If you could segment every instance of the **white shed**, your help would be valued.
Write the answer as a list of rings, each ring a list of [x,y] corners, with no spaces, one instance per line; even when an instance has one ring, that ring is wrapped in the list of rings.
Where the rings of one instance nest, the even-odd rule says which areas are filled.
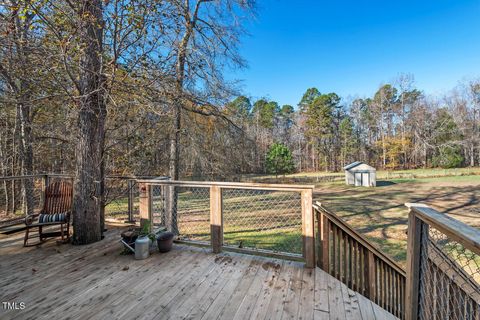
[[[360,161],[356,161],[344,167],[346,184],[348,185],[363,186],[372,187],[376,186],[376,169]]]

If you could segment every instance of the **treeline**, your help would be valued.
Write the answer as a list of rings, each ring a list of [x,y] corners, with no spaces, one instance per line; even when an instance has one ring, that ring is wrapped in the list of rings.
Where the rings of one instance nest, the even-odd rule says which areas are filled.
[[[339,171],[347,164],[354,161],[364,161],[381,169],[406,169],[413,168],[478,166],[480,162],[480,134],[479,130],[480,104],[480,81],[476,80],[466,81],[442,96],[427,96],[420,90],[414,87],[413,75],[402,75],[392,84],[381,85],[372,97],[344,100],[334,93],[322,93],[316,88],[310,88],[303,94],[296,108],[289,105],[279,106],[276,102],[263,99],[253,102],[242,95],[226,106],[228,110],[232,110],[246,135],[254,143],[242,146],[246,154],[251,154],[250,169],[259,172],[264,170],[262,163],[269,146],[276,141],[286,145],[292,151],[297,171]]]

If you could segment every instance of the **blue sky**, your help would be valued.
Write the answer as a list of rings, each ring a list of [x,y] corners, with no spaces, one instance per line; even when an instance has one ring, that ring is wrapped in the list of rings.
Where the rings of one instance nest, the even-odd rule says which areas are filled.
[[[457,0],[377,1],[317,1],[258,0],[258,17],[247,26],[250,35],[243,39],[240,52],[250,65],[247,69],[228,74],[228,78],[242,79],[242,91],[253,98],[267,97],[280,103],[296,105],[307,88],[315,86],[322,92],[335,92],[343,97],[372,95],[380,84],[391,81],[400,73],[410,73],[415,76],[416,86],[429,94],[435,94],[451,89],[462,79],[480,76],[480,0],[468,1]]]

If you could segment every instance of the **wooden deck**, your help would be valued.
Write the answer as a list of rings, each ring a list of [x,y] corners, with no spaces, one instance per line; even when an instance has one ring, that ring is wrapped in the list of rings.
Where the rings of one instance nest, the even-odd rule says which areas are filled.
[[[350,290],[343,284],[320,269],[305,269],[301,263],[273,259],[233,253],[212,254],[209,250],[175,244],[175,250],[165,254],[154,253],[148,260],[137,261],[131,256],[120,255],[121,246],[118,242],[119,229],[112,228],[103,241],[87,246],[56,245],[54,239],[38,247],[22,248],[23,233],[0,237],[0,302],[24,302],[24,310],[5,310],[4,304],[0,305],[0,319],[356,319],[397,319],[390,314],[359,294]]]

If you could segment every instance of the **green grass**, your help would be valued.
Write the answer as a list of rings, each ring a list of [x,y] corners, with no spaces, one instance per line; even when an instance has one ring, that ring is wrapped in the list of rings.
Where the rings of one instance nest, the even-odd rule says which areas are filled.
[[[226,245],[245,248],[259,249],[297,254],[301,254],[302,241],[301,230],[301,208],[300,197],[299,193],[283,192],[270,192],[242,190],[225,190],[223,194],[224,240]],[[178,223],[180,235],[183,239],[206,242],[210,241],[210,221],[209,196],[208,189],[189,189],[178,194]],[[128,202],[125,198],[116,200],[106,206],[106,216],[125,217],[128,209]],[[160,200],[154,200],[154,216],[162,205]]]
[[[445,169],[438,168],[420,169],[398,170],[377,170],[377,179],[406,179],[431,178],[438,177],[459,176],[480,175],[480,167],[457,168]],[[343,171],[339,172],[303,172],[275,177],[275,175],[261,174],[242,175],[241,177],[242,181],[266,181],[270,182],[275,181],[290,183],[300,182],[305,183],[316,183],[318,179],[324,182],[326,178],[337,179],[343,182]]]

